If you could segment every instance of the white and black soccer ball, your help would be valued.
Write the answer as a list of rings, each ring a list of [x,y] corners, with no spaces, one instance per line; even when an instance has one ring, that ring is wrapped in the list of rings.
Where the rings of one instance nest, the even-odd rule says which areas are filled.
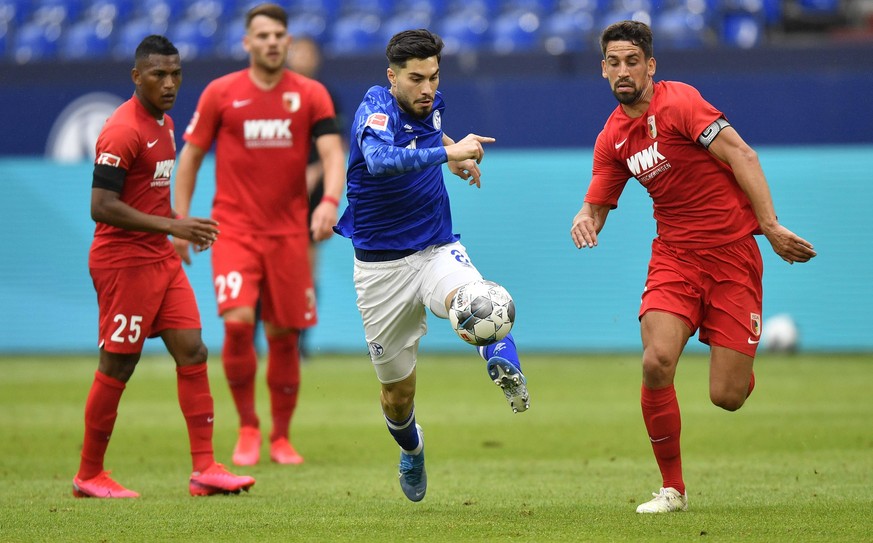
[[[777,314],[765,320],[762,327],[761,341],[761,345],[764,350],[768,352],[781,353],[793,353],[797,351],[799,342],[799,334],[797,326],[793,318],[787,314]]]
[[[452,327],[459,337],[471,345],[480,346],[491,344],[504,338],[509,332],[515,320],[515,307],[513,299],[503,287],[491,281],[482,280],[469,283],[459,288],[449,310],[449,319]]]

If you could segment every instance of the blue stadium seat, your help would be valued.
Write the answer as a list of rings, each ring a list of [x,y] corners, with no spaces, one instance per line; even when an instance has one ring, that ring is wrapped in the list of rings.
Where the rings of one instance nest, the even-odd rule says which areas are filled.
[[[597,40],[594,27],[595,13],[584,10],[575,10],[570,12],[558,11],[545,18],[541,32],[543,47],[549,54],[559,54],[589,50],[593,47]]]
[[[93,0],[89,3],[85,17],[94,20],[103,20],[124,21],[131,17],[136,12],[136,5],[134,0]]]
[[[65,24],[75,21],[79,18],[84,11],[84,7],[82,2],[77,0],[39,0],[34,2],[35,9],[33,11],[30,20],[42,24],[56,23]]]
[[[245,34],[245,20],[244,16],[240,16],[230,20],[223,24],[220,35],[217,40],[215,52],[218,57],[229,58],[242,60],[248,58],[248,53],[243,49],[242,41]]]
[[[469,11],[457,11],[449,14],[437,23],[436,31],[441,37],[445,44],[444,54],[453,54],[465,52],[475,52],[483,49],[489,34],[489,26],[488,19],[480,12],[473,10]]]
[[[187,6],[184,0],[139,0],[138,4],[139,8],[139,13],[143,16],[148,16],[155,20],[161,20],[171,22],[183,17]]]
[[[342,6],[344,2],[340,0],[290,0],[290,3],[282,4],[288,10],[289,18],[297,14],[304,13],[319,14],[323,16],[328,20],[332,20],[339,16]]]
[[[460,12],[474,12],[487,17],[497,16],[502,10],[502,0],[448,0],[447,14],[456,14]]]
[[[723,16],[721,27],[721,42],[725,45],[747,49],[754,47],[760,44],[763,38],[764,29],[763,18],[755,14],[749,13],[728,13]]]
[[[386,45],[391,38],[397,33],[406,30],[424,28],[430,28],[433,19],[430,13],[426,11],[411,11],[409,12],[401,12],[384,21],[380,29],[381,42]]]
[[[709,29],[703,14],[693,12],[684,7],[676,7],[656,13],[652,22],[652,28],[658,44],[673,49],[687,49],[700,47],[709,44]]]
[[[83,20],[67,28],[63,33],[59,53],[60,58],[68,60],[77,60],[102,59],[108,57],[111,51],[110,37],[112,32],[112,21],[103,21]]]
[[[326,37],[330,20],[328,15],[322,12],[301,12],[289,16],[288,25],[288,32],[293,36],[307,36],[319,42],[324,41]]]
[[[508,54],[534,51],[539,45],[540,17],[534,12],[524,9],[520,9],[504,13],[497,17],[491,26],[491,49],[498,54]]]
[[[7,22],[13,27],[20,27],[30,16],[34,7],[30,0],[0,0],[0,22]]]
[[[218,38],[217,34],[218,28],[217,21],[210,19],[184,19],[170,26],[167,37],[172,41],[179,51],[183,61],[204,57],[208,57],[213,54]]]
[[[119,59],[124,60],[132,58],[136,48],[144,37],[153,34],[158,34],[165,35],[168,27],[167,22],[162,20],[154,20],[149,17],[140,17],[129,21],[122,26],[117,31],[117,37],[112,52],[113,57]]]
[[[365,55],[379,52],[384,45],[380,41],[379,29],[380,25],[379,17],[373,14],[367,15],[354,14],[349,16],[339,18],[332,26],[330,36],[325,45],[327,52],[339,55]]]
[[[358,13],[359,14],[372,14],[381,18],[386,17],[393,13],[395,7],[394,0],[344,0],[340,4],[343,13],[348,14]]]
[[[651,26],[651,14],[646,10],[612,10],[601,14],[598,25],[597,25],[601,30],[614,23],[625,20],[633,20],[645,23]]]
[[[58,51],[58,43],[61,33],[61,26],[57,24],[44,25],[39,23],[29,22],[21,26],[15,34],[12,54],[16,62],[23,63],[55,59]]]
[[[7,54],[10,48],[11,36],[10,30],[11,26],[8,22],[4,21],[0,21],[0,62],[6,59]]]

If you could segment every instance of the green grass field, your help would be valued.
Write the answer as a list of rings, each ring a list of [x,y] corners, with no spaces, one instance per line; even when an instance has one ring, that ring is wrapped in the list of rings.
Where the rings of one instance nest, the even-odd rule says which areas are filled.
[[[688,355],[680,364],[677,386],[683,417],[683,456],[690,508],[688,513],[654,516],[635,515],[635,506],[659,488],[660,479],[642,423],[639,404],[640,369],[637,356],[527,356],[525,362],[532,402],[530,412],[513,415],[476,356],[440,356],[424,353],[419,362],[418,420],[426,432],[429,489],[424,502],[408,503],[397,485],[398,450],[385,428],[378,402],[378,385],[367,357],[315,357],[304,365],[302,394],[291,437],[307,462],[299,468],[264,464],[240,471],[258,478],[250,494],[192,499],[186,491],[190,466],[184,422],[177,405],[173,365],[166,356],[144,358],[125,392],[106,464],[119,482],[143,494],[139,500],[73,499],[70,482],[76,471],[83,427],[83,408],[97,357],[8,357],[0,359],[0,541],[520,541],[531,542],[590,541],[873,541],[873,356],[760,356],[756,365],[757,387],[744,409],[727,413],[708,403],[706,358]],[[236,434],[236,417],[216,358],[209,369],[216,403],[215,447],[218,460],[228,463]],[[259,369],[259,414],[268,422],[263,366]]]

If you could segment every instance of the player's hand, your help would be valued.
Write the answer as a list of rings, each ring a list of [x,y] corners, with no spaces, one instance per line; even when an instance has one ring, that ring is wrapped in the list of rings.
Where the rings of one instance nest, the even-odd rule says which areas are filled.
[[[217,227],[218,223],[214,220],[209,218],[186,217],[177,219],[172,222],[170,234],[173,236],[173,243],[176,251],[186,264],[190,264],[191,260],[189,250],[189,242],[194,244],[194,248],[195,252],[200,252],[210,248],[217,239],[220,232]]]
[[[480,181],[481,172],[475,160],[471,159],[460,161],[450,161],[447,165],[451,173],[466,181],[469,180],[469,185],[476,185],[477,188],[481,188]]]
[[[448,161],[461,161],[469,159],[473,159],[478,165],[484,156],[484,150],[483,143],[492,143],[496,141],[494,138],[490,137],[476,135],[471,133],[458,142],[445,147],[447,155]]]
[[[334,234],[333,229],[337,222],[338,214],[337,206],[330,202],[326,201],[322,201],[313,211],[311,220],[310,229],[314,241],[322,241],[328,239]]]
[[[797,262],[807,262],[817,255],[811,243],[798,236],[780,224],[776,227],[764,233],[771,245],[773,249],[782,259],[790,264]]]
[[[583,209],[574,217],[570,233],[573,241],[577,249],[586,248],[594,248],[597,244],[597,232],[595,219]]]
[[[172,241],[175,251],[181,258],[186,265],[190,265],[192,261],[189,248],[190,242],[186,240],[174,237],[171,237]]]

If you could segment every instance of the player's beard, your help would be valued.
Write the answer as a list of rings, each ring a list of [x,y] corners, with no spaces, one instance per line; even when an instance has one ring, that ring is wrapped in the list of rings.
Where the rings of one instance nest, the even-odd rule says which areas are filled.
[[[406,97],[396,96],[398,103],[403,110],[408,114],[418,119],[426,119],[431,112],[432,108],[432,104],[426,108],[422,108],[422,106],[417,105],[413,102],[405,98]]]
[[[625,81],[617,81],[613,89],[613,93],[616,98],[618,102],[624,105],[631,105],[635,103],[639,100],[643,93],[644,89],[637,88],[634,86],[635,91],[631,93],[624,92],[620,93],[617,89],[618,84]]]

